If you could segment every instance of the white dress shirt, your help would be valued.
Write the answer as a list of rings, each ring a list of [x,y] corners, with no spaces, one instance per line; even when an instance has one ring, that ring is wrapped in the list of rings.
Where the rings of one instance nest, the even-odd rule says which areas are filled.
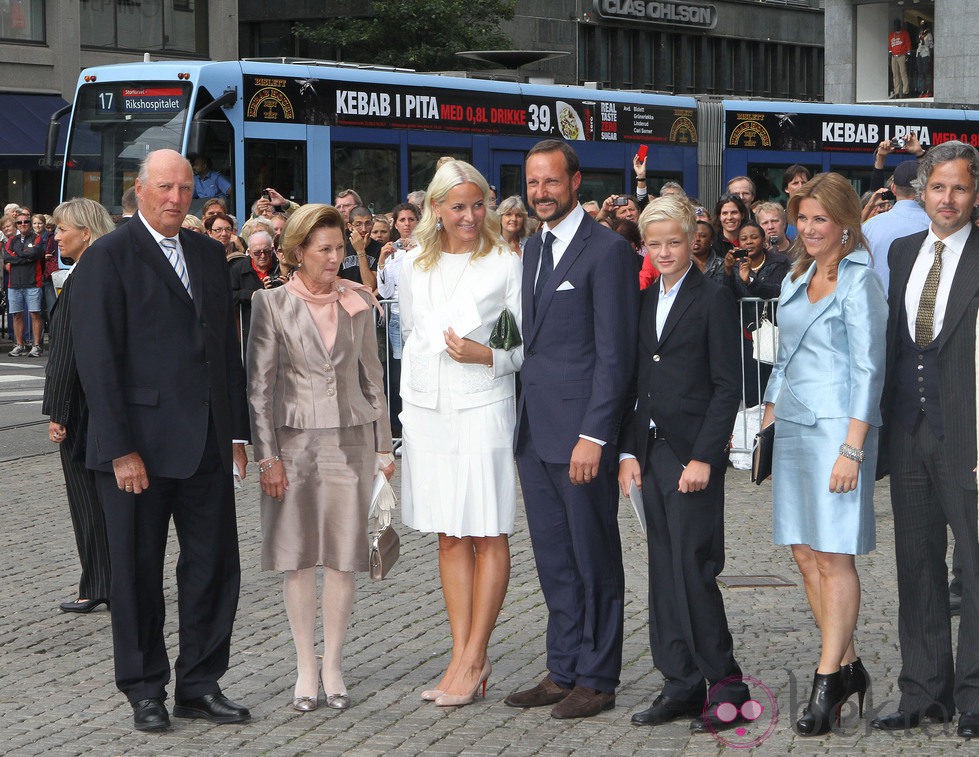
[[[942,255],[942,266],[936,298],[934,318],[934,331],[933,338],[938,336],[941,332],[946,308],[954,276],[965,244],[971,232],[972,224],[968,223],[960,229],[942,240],[945,245]],[[909,334],[914,338],[917,315],[923,287],[934,260],[934,243],[940,240],[931,227],[912,266],[905,293],[905,305]]]
[[[162,234],[149,225],[145,218],[143,218],[141,214],[137,213],[137,216],[151,235],[166,259],[166,254],[164,251],[161,243],[163,239],[174,239],[176,243],[176,252],[178,256],[184,264],[185,269],[187,268],[189,277],[189,271],[186,264],[186,260],[179,237],[179,232],[171,237],[168,237]],[[169,259],[167,261],[169,265]]]
[[[663,277],[659,278],[659,294],[658,298],[655,324],[657,340],[661,338],[664,326],[672,307],[676,300],[676,296],[692,266],[692,262],[678,281],[666,292]],[[626,459],[635,458],[632,453],[620,453],[619,462]],[[650,417],[649,422],[649,429],[655,428],[655,423]]]
[[[551,249],[553,264],[553,270],[557,268],[565,251],[577,232],[580,225],[586,214],[579,202],[565,218],[552,228],[545,222],[542,227],[542,239],[545,232],[554,236]],[[535,283],[540,270],[540,261],[538,261],[537,275],[535,275]]]

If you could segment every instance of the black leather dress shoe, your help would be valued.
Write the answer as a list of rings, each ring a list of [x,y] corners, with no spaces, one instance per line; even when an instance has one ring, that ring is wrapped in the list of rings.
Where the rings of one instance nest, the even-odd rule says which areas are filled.
[[[168,729],[170,725],[170,718],[162,699],[143,699],[132,704],[134,715],[134,727],[141,731],[158,731]]]
[[[979,737],[979,712],[963,712],[960,717],[957,729],[957,736],[968,739]]]
[[[737,713],[733,719],[726,721],[719,718],[717,714],[717,704],[711,704],[708,709],[707,712],[693,718],[690,723],[690,729],[691,733],[710,733],[732,729],[745,722],[749,722],[741,713],[739,708]]]
[[[922,720],[940,723],[948,723],[952,717],[952,712],[934,704],[922,712],[906,712],[899,710],[893,713],[875,718],[871,723],[872,728],[886,731],[905,730],[918,727]]]
[[[635,725],[653,726],[663,724],[684,717],[698,716],[702,713],[704,704],[703,700],[695,701],[689,701],[672,698],[661,694],[655,699],[650,707],[633,715],[630,722]]]
[[[235,723],[246,722],[250,720],[250,712],[246,707],[232,702],[222,693],[208,694],[188,700],[176,700],[173,711],[174,716],[184,718],[196,718],[205,719],[214,723]]]
[[[61,611],[67,613],[88,613],[95,609],[101,604],[105,604],[107,609],[109,609],[109,600],[105,598],[98,598],[96,599],[81,599],[74,601],[64,602],[59,605]]]

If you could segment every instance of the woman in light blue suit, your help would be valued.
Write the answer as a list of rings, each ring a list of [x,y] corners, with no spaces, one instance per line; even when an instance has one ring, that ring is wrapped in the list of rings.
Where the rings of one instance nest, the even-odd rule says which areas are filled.
[[[821,654],[808,706],[795,726],[802,736],[826,733],[847,697],[858,693],[861,713],[868,675],[856,654],[853,637],[859,609],[860,587],[854,556],[875,549],[873,494],[885,359],[886,300],[881,283],[869,266],[870,260],[860,232],[860,202],[850,183],[835,172],[815,176],[790,198],[788,214],[799,231],[794,269],[783,283],[778,310],[779,340],[777,361],[766,391],[764,425],[776,423],[773,469],[773,527],[775,543],[791,545],[821,637]]]

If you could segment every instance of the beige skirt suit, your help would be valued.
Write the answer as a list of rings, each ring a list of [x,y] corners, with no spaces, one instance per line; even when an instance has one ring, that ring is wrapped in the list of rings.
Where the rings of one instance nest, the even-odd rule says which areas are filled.
[[[321,565],[342,571],[368,570],[367,515],[378,450],[391,450],[391,433],[376,339],[374,299],[365,291],[350,292],[346,295],[361,298],[370,306],[351,315],[338,302],[336,339],[332,350],[328,351],[305,302],[285,287],[257,291],[253,297],[247,356],[248,382],[252,435],[256,461],[279,455],[285,468],[289,485],[282,502],[263,494],[261,502],[262,570],[296,570]]]

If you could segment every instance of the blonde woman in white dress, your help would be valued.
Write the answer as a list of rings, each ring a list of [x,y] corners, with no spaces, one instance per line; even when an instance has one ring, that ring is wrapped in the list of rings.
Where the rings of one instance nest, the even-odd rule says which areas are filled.
[[[401,385],[403,438],[402,513],[406,526],[438,534],[440,572],[452,638],[452,657],[442,679],[420,696],[441,706],[469,704],[490,674],[487,646],[506,592],[510,568],[508,536],[513,530],[516,502],[516,478],[511,445],[515,421],[514,375],[524,360],[521,346],[505,351],[486,346],[494,326],[504,309],[508,309],[518,325],[521,321],[521,260],[501,239],[498,215],[489,209],[491,191],[485,179],[468,163],[453,160],[440,167],[427,190],[422,219],[414,231],[417,244],[402,265],[399,289],[401,323],[404,341]]]

